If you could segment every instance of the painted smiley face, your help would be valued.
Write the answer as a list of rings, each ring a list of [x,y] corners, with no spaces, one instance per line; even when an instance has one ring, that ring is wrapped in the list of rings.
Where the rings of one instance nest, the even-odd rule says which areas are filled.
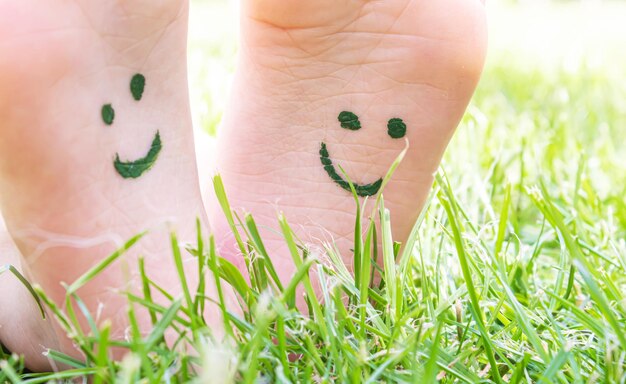
[[[324,169],[330,178],[338,185],[349,192],[351,191],[350,183],[343,178],[337,171],[329,154],[326,143],[321,142],[321,147],[319,153],[321,162]],[[357,115],[351,112],[345,111],[339,114],[338,119],[342,128],[354,131],[361,129],[361,124]],[[379,191],[383,183],[383,179],[381,179],[369,184],[359,184],[353,183],[357,195],[363,197],[376,195]],[[407,127],[403,120],[398,118],[393,118],[388,121],[388,135],[394,139],[399,139],[405,136]]]
[[[126,179],[134,179],[138,178],[151,169],[157,160],[162,148],[162,144],[159,130],[154,135],[150,148],[145,156],[133,161],[121,161],[120,157],[117,153],[113,163],[115,169],[119,175]],[[146,81],[144,76],[140,74],[135,74],[131,80],[130,85],[130,91],[135,101],[141,101],[145,88]],[[115,117],[115,111],[111,104],[105,104],[101,110],[101,115],[105,124],[109,126],[113,124]]]

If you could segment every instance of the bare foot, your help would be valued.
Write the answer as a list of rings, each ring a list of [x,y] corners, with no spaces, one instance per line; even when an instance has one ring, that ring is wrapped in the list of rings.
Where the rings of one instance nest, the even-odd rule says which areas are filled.
[[[386,204],[392,215],[394,238],[400,242],[406,239],[422,208],[444,151],[470,100],[482,70],[486,47],[485,9],[479,0],[408,1],[321,0],[313,2],[289,0],[248,0],[243,2],[242,38],[239,62],[231,103],[218,139],[218,166],[234,209],[251,212],[264,229],[263,233],[283,279],[289,279],[294,270],[277,229],[277,212],[283,211],[302,239],[313,244],[334,239],[347,265],[351,266],[355,206],[346,180],[339,167],[344,168],[361,196],[377,195],[383,177],[408,140],[411,149],[384,192]],[[210,219],[226,253],[236,253],[217,204],[210,204]]]
[[[0,167],[0,204],[10,232],[24,258],[21,262],[32,271],[32,277],[57,303],[62,304],[65,293],[60,282],[70,283],[139,232],[151,230],[126,258],[89,283],[78,293],[93,313],[102,305],[98,321],[112,319],[114,337],[122,337],[125,329],[125,298],[118,291],[136,288],[138,281],[136,255],[145,255],[148,274],[174,294],[180,293],[168,238],[170,230],[175,230],[183,241],[195,239],[195,221],[198,216],[206,224],[199,189],[189,108],[186,66],[187,0],[73,1],[50,2],[43,5],[39,0],[0,0]],[[25,353],[30,368],[45,368],[48,364],[41,354],[51,341],[12,337],[21,325],[3,319],[0,336],[14,352]],[[3,291],[1,307],[3,312],[12,311],[19,320],[24,307]],[[63,352],[79,356],[61,333],[57,331]],[[190,273],[189,287],[195,289],[195,273]],[[187,267],[195,270],[192,260]]]

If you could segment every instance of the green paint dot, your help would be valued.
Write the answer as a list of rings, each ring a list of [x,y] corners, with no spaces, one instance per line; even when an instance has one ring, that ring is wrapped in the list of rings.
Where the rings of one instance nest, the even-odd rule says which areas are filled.
[[[406,134],[407,127],[403,120],[398,118],[394,118],[389,120],[388,125],[388,132],[389,136],[395,139],[401,138],[405,136]]]
[[[102,118],[106,125],[112,125],[113,122],[115,117],[115,112],[111,104],[107,104],[102,107],[101,114]]]
[[[358,116],[351,112],[344,111],[339,114],[338,119],[341,124],[341,127],[346,129],[353,130],[357,130],[361,128],[361,124],[359,120]]]
[[[141,74],[135,74],[132,79],[130,85],[130,89],[134,99],[137,101],[141,100],[144,92],[145,86],[145,81],[146,83],[145,77]]]

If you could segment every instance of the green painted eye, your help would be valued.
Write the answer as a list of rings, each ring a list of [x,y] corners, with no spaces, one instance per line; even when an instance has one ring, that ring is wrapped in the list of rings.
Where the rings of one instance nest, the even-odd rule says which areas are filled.
[[[102,107],[101,114],[102,118],[106,125],[112,125],[115,117],[115,112],[111,104],[107,104]]]
[[[135,74],[131,80],[130,87],[130,89],[134,99],[137,101],[140,101],[143,95],[145,87],[146,80],[144,76],[141,74]]]
[[[339,114],[338,119],[341,124],[341,127],[346,129],[353,130],[357,130],[361,128],[361,124],[359,120],[358,116],[351,112],[344,111]]]
[[[394,118],[389,120],[388,125],[388,132],[389,136],[395,139],[403,138],[406,134],[407,127],[403,120],[399,118]]]

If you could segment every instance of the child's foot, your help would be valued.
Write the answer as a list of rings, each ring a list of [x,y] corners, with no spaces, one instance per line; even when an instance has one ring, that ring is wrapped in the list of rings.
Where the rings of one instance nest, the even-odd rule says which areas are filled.
[[[175,294],[180,292],[169,245],[168,230],[175,230],[182,241],[195,239],[195,219],[204,215],[198,184],[188,100],[186,66],[187,0],[79,0],[42,3],[38,0],[0,0],[0,179],[0,202],[9,230],[32,273],[32,278],[60,305],[66,293],[60,282],[70,283],[133,236],[145,230],[152,230],[125,258],[81,289],[79,295],[94,313],[99,313],[98,321],[113,319],[113,337],[124,337],[126,301],[116,290],[133,289],[138,283],[136,255],[145,255],[148,274]],[[32,345],[50,346],[24,337],[21,345],[11,345],[15,352],[24,352]],[[41,368],[42,356],[26,356],[33,366]],[[12,324],[1,324],[0,337],[6,338]],[[188,285],[194,290],[195,273],[191,273]],[[5,308],[1,311],[21,311],[22,307]],[[75,354],[70,348],[63,352]]]
[[[289,279],[293,271],[277,230],[277,212],[282,211],[304,241],[335,240],[347,265],[351,267],[355,207],[346,179],[339,166],[343,168],[361,196],[375,195],[379,190],[381,180],[408,140],[410,147],[406,157],[384,192],[386,205],[391,211],[395,239],[402,242],[406,239],[424,203],[444,151],[473,93],[482,69],[486,47],[485,9],[479,0],[390,0],[385,2],[360,0],[323,0],[308,2],[289,0],[246,0],[243,5],[241,53],[231,104],[218,141],[218,166],[234,208],[251,212],[265,228],[265,237],[277,258],[284,258],[281,270],[282,278]],[[227,247],[233,243],[216,204],[212,204],[210,220]]]

